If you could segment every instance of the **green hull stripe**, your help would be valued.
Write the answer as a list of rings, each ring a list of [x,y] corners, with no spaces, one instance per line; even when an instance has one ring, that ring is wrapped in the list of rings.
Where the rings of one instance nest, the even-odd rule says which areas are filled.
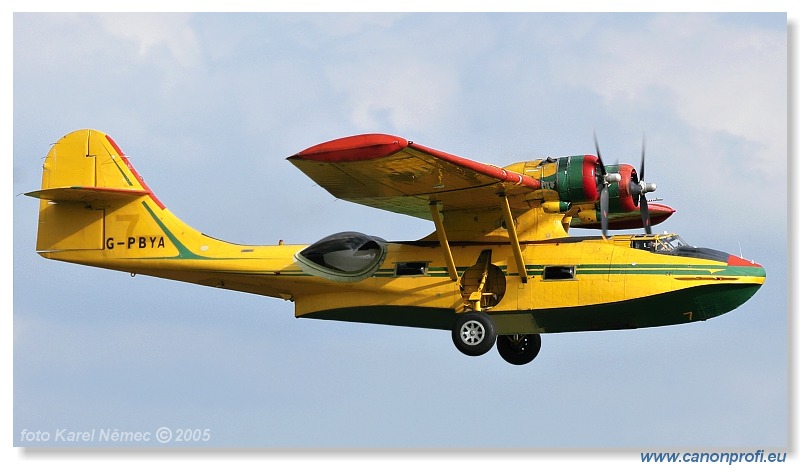
[[[659,275],[690,276],[739,277],[765,277],[765,270],[760,267],[716,265],[664,264],[577,264],[576,269],[576,276],[585,275]],[[542,276],[545,265],[526,265],[526,273],[531,276]],[[444,268],[430,268],[428,274],[432,277],[444,277],[449,276]],[[518,273],[506,273],[507,276],[518,276]],[[459,275],[467,269],[457,268]],[[501,270],[506,271],[505,265]],[[394,276],[393,274],[385,276]]]

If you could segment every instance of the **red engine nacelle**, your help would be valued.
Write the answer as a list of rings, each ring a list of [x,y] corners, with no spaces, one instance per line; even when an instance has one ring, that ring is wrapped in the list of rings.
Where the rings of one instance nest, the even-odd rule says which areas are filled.
[[[616,173],[620,175],[621,179],[618,183],[613,183],[609,185],[609,208],[610,212],[625,212],[636,211],[638,208],[638,203],[632,193],[632,187],[631,182],[638,185],[639,181],[636,169],[632,165],[626,164],[621,164],[605,166],[608,173]]]

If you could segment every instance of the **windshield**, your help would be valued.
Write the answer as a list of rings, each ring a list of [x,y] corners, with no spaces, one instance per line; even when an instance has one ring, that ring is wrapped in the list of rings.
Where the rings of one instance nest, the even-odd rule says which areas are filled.
[[[652,252],[665,253],[669,253],[688,245],[679,235],[669,235],[668,236],[650,237],[643,239],[633,239],[631,242],[631,246],[635,248]]]
[[[658,238],[656,246],[656,252],[670,252],[675,250],[682,246],[686,246],[687,244],[680,236],[676,235],[671,235],[662,238]]]
[[[634,237],[631,241],[631,247],[659,254],[691,258],[695,258],[711,260],[721,262],[727,262],[730,255],[724,252],[712,249],[690,246],[679,235],[658,235],[654,236],[646,236]]]

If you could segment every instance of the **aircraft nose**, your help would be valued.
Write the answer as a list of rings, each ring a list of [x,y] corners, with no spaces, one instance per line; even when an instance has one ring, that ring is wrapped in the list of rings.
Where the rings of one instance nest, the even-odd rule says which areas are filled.
[[[728,255],[726,273],[724,277],[719,277],[719,282],[715,283],[710,291],[694,297],[694,311],[699,314],[700,318],[706,319],[720,315],[737,308],[746,302],[761,288],[765,281],[766,275],[765,269],[758,263],[733,255]]]
[[[743,267],[747,268],[747,273],[744,273],[744,276],[750,276],[766,278],[766,274],[765,270],[762,265],[750,260],[744,259],[740,257],[730,254],[728,258],[727,263],[728,267]]]

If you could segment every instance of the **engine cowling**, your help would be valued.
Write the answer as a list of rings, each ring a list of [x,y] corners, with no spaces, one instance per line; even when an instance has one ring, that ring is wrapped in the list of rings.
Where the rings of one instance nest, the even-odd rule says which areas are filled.
[[[527,162],[521,168],[525,174],[539,180],[542,191],[538,195],[542,208],[549,213],[566,213],[573,209],[571,226],[585,228],[600,228],[601,209],[600,194],[606,184],[608,193],[608,212],[609,229],[618,229],[641,228],[643,224],[639,203],[642,192],[652,192],[655,188],[655,184],[641,184],[636,168],[629,164],[606,165],[604,171],[600,159],[594,155],[577,155]],[[653,224],[660,223],[675,211],[664,205],[656,204],[654,216],[650,217]]]
[[[576,155],[541,161],[537,164],[534,170],[526,168],[526,173],[533,173],[535,178],[539,180],[543,190],[555,191],[557,198],[543,194],[543,199],[547,201],[559,202],[559,204],[551,203],[551,207],[559,207],[559,211],[566,212],[573,204],[584,204],[598,202],[601,189],[604,183],[598,157],[594,155]],[[626,164],[606,165],[606,174],[619,174],[621,180],[609,184],[609,207],[612,212],[628,212],[637,210],[631,190],[631,183],[638,184],[638,178],[636,170],[632,165]]]
[[[556,171],[554,181],[555,185],[554,189],[558,192],[559,198],[562,202],[576,203],[589,202],[598,200],[599,194],[599,165],[598,158],[593,155],[580,155],[560,158],[556,161]]]

